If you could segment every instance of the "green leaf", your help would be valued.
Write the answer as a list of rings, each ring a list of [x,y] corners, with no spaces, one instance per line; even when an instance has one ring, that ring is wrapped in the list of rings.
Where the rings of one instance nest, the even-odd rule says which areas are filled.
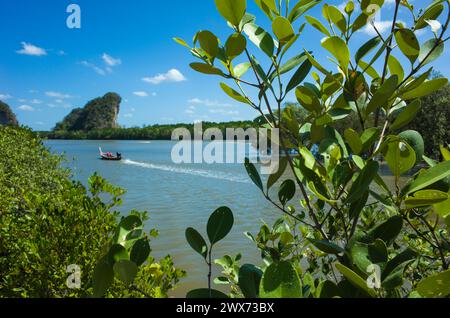
[[[225,74],[219,69],[208,64],[204,63],[199,63],[195,62],[197,63],[191,63],[190,66],[192,69],[200,73],[210,75],[214,75],[225,76]]]
[[[296,90],[296,95],[297,99],[302,106],[307,110],[310,112],[317,113],[315,114],[320,114],[322,109],[320,101],[316,94],[311,88],[304,86],[299,86]]]
[[[361,140],[357,132],[350,128],[349,128],[344,132],[344,136],[347,142],[352,150],[353,154],[357,154],[356,155],[360,154],[363,148],[363,145]]]
[[[334,36],[323,39],[321,43],[322,47],[329,51],[337,60],[343,72],[347,74],[350,60],[350,52],[348,47],[344,40],[337,36]]]
[[[358,64],[360,60],[378,46],[381,40],[378,36],[373,38],[372,38],[359,48],[355,56],[355,60],[357,64]]]
[[[315,68],[319,70],[319,71],[325,75],[327,75],[331,72],[329,72],[313,57],[309,52],[305,50],[305,54],[307,55],[308,59]]]
[[[237,27],[239,26],[241,21],[245,14],[246,10],[246,0],[215,0],[215,3],[221,15],[229,22],[234,26]]]
[[[437,19],[444,9],[444,6],[441,4],[434,4],[436,5],[432,5],[420,16],[415,25],[415,30],[419,30],[424,28],[428,26],[427,22],[425,21],[429,20],[433,20]]]
[[[309,73],[312,67],[311,61],[307,60],[297,69],[297,70],[289,82],[286,88],[286,93],[290,92],[293,89],[303,82]]]
[[[423,83],[414,89],[407,92],[403,94],[403,99],[406,100],[410,100],[427,96],[437,91],[449,83],[447,78],[436,78],[438,79],[434,79],[427,81],[423,82]]]
[[[367,282],[350,269],[343,265],[338,263],[336,266],[337,270],[355,287],[369,296],[373,298],[374,298],[378,297],[374,289],[369,288]]]
[[[227,299],[228,297],[227,295],[220,291],[213,289],[203,288],[201,289],[196,289],[188,292],[186,296],[187,299],[207,299],[211,298],[214,299]]]
[[[264,273],[260,286],[260,297],[269,299],[272,298],[302,298],[302,291],[300,279],[293,265],[289,262],[285,261],[280,262],[275,262],[268,267]]]
[[[283,182],[280,187],[279,192],[279,199],[283,206],[284,206],[295,196],[296,188],[295,182],[289,179]]]
[[[272,28],[273,32],[280,42],[281,43],[287,43],[295,34],[294,30],[290,22],[286,18],[280,16],[276,18],[275,18],[272,23]]]
[[[403,227],[403,221],[402,217],[398,216],[393,216],[385,222],[379,225],[368,233],[367,237],[372,241],[379,239],[383,240],[387,245],[391,245],[392,242],[397,238],[401,231]]]
[[[119,244],[114,244],[110,249],[108,254],[110,258],[110,261],[112,264],[120,260],[129,260],[129,256],[127,251],[125,247]]]
[[[227,207],[221,207],[214,212],[210,217],[208,221],[207,228],[207,232],[211,245],[213,245],[221,240],[226,237],[233,227],[234,219],[232,211]]]
[[[220,83],[220,86],[225,93],[230,97],[237,101],[242,103],[249,104],[249,101],[243,96],[235,90],[230,87],[224,83]]]
[[[248,158],[246,158],[245,163],[245,167],[248,174],[251,179],[255,184],[261,191],[264,191],[263,183],[262,182],[258,172],[256,168],[253,163],[252,164]]]
[[[361,136],[362,147],[362,151],[366,151],[370,149],[379,138],[381,134],[379,129],[375,127],[373,127],[365,130]]]
[[[93,277],[93,295],[96,299],[104,296],[109,288],[112,284],[114,280],[114,273],[112,264],[106,258],[102,258],[96,266],[94,270]]]
[[[304,14],[315,6],[320,3],[320,1],[314,0],[300,0],[292,9],[288,17],[288,19],[292,22],[296,21],[296,20]]]
[[[340,294],[341,294],[339,289],[335,283],[327,280],[328,281],[323,282],[322,288],[320,292],[320,297],[318,298],[325,299],[329,299],[340,296]]]
[[[394,269],[382,282],[382,287],[387,290],[392,290],[401,287],[404,283],[404,278],[403,280],[405,270],[407,266],[411,264],[411,261],[406,261]]]
[[[305,18],[309,24],[318,30],[322,33],[329,37],[331,36],[330,32],[326,28],[319,20],[311,16],[306,16]]]
[[[217,57],[217,56],[219,52],[219,40],[214,34],[209,31],[200,31],[197,36],[197,38],[200,44],[200,46],[209,56],[213,58]]]
[[[333,243],[327,241],[311,239],[308,239],[313,245],[321,251],[328,254],[332,254],[336,255],[340,254],[345,253],[345,250],[339,246]]]
[[[412,196],[406,198],[405,201],[406,206],[410,209],[414,208],[430,206],[436,204],[446,201],[449,198],[447,193],[436,190],[423,190],[417,192]]]
[[[425,42],[421,47],[419,57],[419,61],[423,66],[425,65],[433,62],[441,56],[444,52],[445,46],[444,42],[442,42],[438,43],[436,39],[433,38]],[[433,50],[432,52],[430,51]]]
[[[142,228],[142,221],[139,217],[134,215],[131,215],[127,217],[122,219],[119,225],[118,230],[113,241],[119,244],[124,245],[126,241],[128,235],[136,229]]]
[[[206,243],[204,239],[200,233],[196,230],[192,228],[188,228],[187,230],[186,228],[185,236],[187,241],[191,247],[205,259],[206,259],[208,251],[208,248]]]
[[[391,130],[397,130],[407,125],[416,118],[416,116],[420,110],[421,108],[421,102],[418,98],[412,102],[400,113],[391,126]]]
[[[378,162],[374,161],[369,161],[366,165],[362,170],[350,189],[349,194],[347,198],[346,203],[352,203],[360,199],[368,190],[370,185],[374,179],[378,175],[379,166]]]
[[[381,278],[383,282],[392,272],[394,272],[397,267],[400,266],[406,262],[413,260],[417,257],[417,253],[411,249],[409,249],[409,248],[399,254],[387,263],[385,268],[383,271]]]
[[[373,79],[377,79],[381,77],[380,76],[373,66],[361,60],[358,63],[358,65],[363,71]]]
[[[440,144],[440,149],[442,156],[443,157],[445,161],[450,161],[450,150],[449,150],[443,146],[441,145]]]
[[[395,34],[395,38],[398,45],[403,54],[409,59],[411,63],[415,62],[419,56],[420,52],[420,45],[413,31],[410,29],[403,28],[396,31]]]
[[[277,172],[269,176],[267,183],[267,189],[270,189],[280,178],[284,173],[285,172],[287,167],[288,161],[286,157],[281,157],[280,159],[279,168]]]
[[[352,31],[355,32],[366,26],[368,21],[369,17],[366,13],[362,12],[355,20],[352,25]]]
[[[450,190],[448,194],[449,199],[445,201],[434,205],[434,209],[436,213],[440,216],[444,218],[450,215]]]
[[[270,19],[271,20],[273,19],[273,15],[272,12],[279,16],[277,7],[275,3],[275,0],[255,0],[256,3],[260,8]]]
[[[390,72],[391,75],[397,75],[398,79],[399,82],[403,81],[403,80],[405,76],[404,70],[401,64],[398,60],[397,58],[396,58],[392,55],[389,56],[388,65]]]
[[[370,101],[366,108],[366,115],[368,115],[380,108],[380,107],[387,106],[386,104],[392,97],[397,87],[398,83],[398,75],[393,75],[388,79],[384,83],[376,92]]]
[[[390,169],[395,176],[399,176],[404,174],[409,171],[415,166],[416,162],[416,154],[414,150],[410,145],[405,142],[401,141],[397,139],[392,141],[388,143],[386,148],[384,152],[384,157]]]
[[[388,257],[386,244],[381,240],[377,239],[373,244],[365,244],[358,242],[354,243],[351,247],[350,253],[353,264],[363,273],[367,273],[367,270],[370,265],[376,264],[380,266],[387,262]]]
[[[245,264],[240,268],[239,273],[239,286],[245,298],[259,298],[259,288],[263,273],[260,269],[253,265],[249,264]]]
[[[328,13],[331,20],[338,28],[344,34],[347,30],[347,22],[344,15],[343,14],[337,7],[333,6],[328,6]]]
[[[236,66],[235,66],[233,71],[236,78],[241,78],[251,67],[251,63],[249,62],[246,62],[239,64]]]
[[[120,280],[124,283],[128,285],[132,284],[138,272],[138,268],[136,264],[134,262],[126,260],[122,260],[114,264],[113,269],[116,274]]]
[[[235,33],[229,37],[225,45],[225,50],[226,54],[229,58],[233,59],[242,54],[246,48],[247,44],[247,40],[246,39],[243,35],[239,33]]]
[[[150,254],[151,250],[148,240],[143,238],[137,241],[136,241],[131,250],[130,256],[130,260],[134,262],[137,266],[144,264],[147,260]]]
[[[173,40],[177,43],[187,48],[191,49],[191,48],[184,40],[180,38],[174,37]]]
[[[407,130],[400,133],[398,136],[399,137],[407,143],[414,151],[416,155],[416,162],[417,164],[421,162],[422,162],[425,149],[425,146],[423,138],[419,132],[411,130]]]
[[[426,188],[431,185],[450,176],[450,161],[445,161],[447,162],[440,163],[433,167],[422,173],[412,182],[401,191],[406,195],[413,193]]]
[[[416,290],[422,297],[431,298],[447,298],[450,294],[450,270],[447,270],[440,273],[431,276],[421,281],[418,285]]]
[[[251,42],[261,49],[264,53],[270,57],[272,57],[274,52],[275,47],[275,43],[271,35],[265,31],[265,30],[253,23],[245,24],[244,30]]]

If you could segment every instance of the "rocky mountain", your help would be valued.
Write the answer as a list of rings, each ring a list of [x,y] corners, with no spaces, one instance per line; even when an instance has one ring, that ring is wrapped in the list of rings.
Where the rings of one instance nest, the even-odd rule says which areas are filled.
[[[54,131],[87,131],[99,129],[116,128],[118,127],[117,122],[118,116],[120,109],[121,97],[115,93],[108,93],[102,97],[97,98],[87,103],[84,108],[78,108],[73,110],[70,114],[66,116],[62,122],[58,123],[54,129]]]
[[[16,117],[9,106],[5,103],[1,101],[0,102],[0,125],[7,125],[18,126],[18,122]]]

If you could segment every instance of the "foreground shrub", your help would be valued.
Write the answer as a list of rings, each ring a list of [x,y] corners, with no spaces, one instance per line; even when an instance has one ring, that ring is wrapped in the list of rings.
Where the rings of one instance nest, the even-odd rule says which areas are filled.
[[[439,150],[443,162],[436,162],[424,155],[425,142],[419,132],[405,129],[419,113],[425,97],[438,91],[449,83],[446,78],[430,78],[432,69],[429,65],[445,51],[446,32],[450,22],[449,1],[436,0],[422,10],[403,0],[395,0],[390,34],[382,35],[372,17],[384,4],[385,0],[348,1],[342,9],[324,3],[321,17],[306,16],[307,12],[323,1],[311,0],[289,1],[257,0],[257,4],[269,25],[265,28],[247,11],[247,0],[215,0],[218,10],[228,23],[232,34],[222,42],[210,31],[198,31],[191,44],[177,37],[175,41],[187,48],[198,61],[189,66],[200,73],[219,77],[232,83],[233,87],[223,82],[219,85],[229,97],[254,109],[264,120],[263,127],[280,132],[280,146],[286,155],[281,160],[280,170],[266,180],[259,175],[256,167],[248,161],[245,166],[250,177],[266,199],[284,216],[272,226],[263,225],[257,235],[247,234],[261,252],[263,263],[258,265],[239,265],[240,257],[226,256],[218,261],[225,275],[214,282],[232,284],[231,296],[252,298],[349,297],[448,297],[450,293],[450,181],[450,151],[443,145]],[[207,229],[209,245],[198,230],[186,229],[186,237],[192,248],[201,255],[209,267],[207,288],[188,292],[188,297],[221,297],[226,296],[211,287],[211,249],[228,234],[233,224],[233,214],[226,208],[219,208],[209,219]],[[321,52],[310,52],[301,40],[303,32],[310,32],[313,27],[323,35]],[[300,116],[282,105],[293,93],[308,116]],[[354,35],[365,27],[374,28],[376,35],[364,43],[355,43]],[[395,184],[390,188],[381,177],[380,161],[386,162]],[[429,39],[421,44],[414,31],[426,29]],[[327,55],[332,67],[319,63],[318,55]],[[404,16],[414,17],[406,25],[399,18]],[[354,124],[343,129],[342,121],[348,119]],[[314,147],[318,149],[319,159],[311,151]],[[222,233],[218,239],[210,233]],[[355,45],[359,48],[354,53],[350,49]],[[303,16],[307,22],[298,23]]]
[[[30,131],[25,129],[2,127],[0,133],[0,297],[90,297],[93,293],[92,285],[94,269],[98,261],[107,250],[110,241],[118,226],[117,221],[118,213],[114,210],[121,202],[122,189],[113,186],[95,174],[89,181],[89,191],[80,183],[72,180],[70,171],[61,167],[62,158],[51,154],[38,138]],[[143,261],[145,265],[139,275],[150,283],[145,290],[148,295],[154,297],[164,297],[184,273],[175,269],[169,257],[158,264],[148,256]],[[137,296],[124,286],[117,285],[112,295],[118,297],[128,297]],[[79,279],[82,288],[69,288],[67,282],[76,284],[78,277],[72,271],[71,265],[76,265],[82,270]],[[149,268],[158,267],[162,273],[150,272]]]

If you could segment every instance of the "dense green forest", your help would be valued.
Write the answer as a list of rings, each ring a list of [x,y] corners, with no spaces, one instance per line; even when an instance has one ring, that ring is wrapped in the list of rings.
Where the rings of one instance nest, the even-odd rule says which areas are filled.
[[[173,131],[178,128],[185,128],[189,130],[192,136],[194,136],[194,124],[175,124],[171,125],[155,125],[142,127],[124,128],[97,129],[86,131],[66,131],[38,132],[42,137],[50,139],[58,139],[81,140],[87,139],[90,140],[171,140]],[[224,136],[226,136],[225,132],[227,128],[240,128],[244,129],[251,128],[255,128],[258,126],[255,122],[249,121],[238,121],[236,122],[219,123],[207,122],[202,123],[203,130],[210,128],[217,128],[221,130]]]

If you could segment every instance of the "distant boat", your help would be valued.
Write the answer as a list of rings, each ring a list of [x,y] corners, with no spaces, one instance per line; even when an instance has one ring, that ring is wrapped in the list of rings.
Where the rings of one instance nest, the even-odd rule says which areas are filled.
[[[113,155],[113,154],[109,152],[105,153],[101,150],[103,149],[99,147],[99,149],[101,160],[112,161],[121,161],[122,159],[122,154],[118,153],[115,154],[117,155]]]

